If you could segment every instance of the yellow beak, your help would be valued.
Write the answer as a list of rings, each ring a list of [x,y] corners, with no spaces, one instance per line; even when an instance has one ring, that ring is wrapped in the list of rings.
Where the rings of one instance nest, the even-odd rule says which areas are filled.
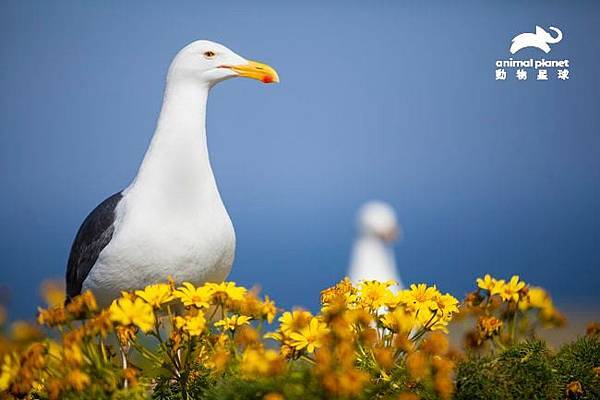
[[[220,68],[228,68],[236,72],[239,76],[244,77],[255,79],[263,82],[264,83],[279,83],[279,78],[277,72],[271,67],[269,65],[253,61],[249,61],[248,64],[242,65],[224,65]]]

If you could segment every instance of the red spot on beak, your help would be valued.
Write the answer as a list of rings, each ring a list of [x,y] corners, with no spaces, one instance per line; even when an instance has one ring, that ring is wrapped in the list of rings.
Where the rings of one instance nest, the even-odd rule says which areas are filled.
[[[262,82],[265,83],[272,83],[273,81],[273,77],[271,76],[266,76],[262,78]]]

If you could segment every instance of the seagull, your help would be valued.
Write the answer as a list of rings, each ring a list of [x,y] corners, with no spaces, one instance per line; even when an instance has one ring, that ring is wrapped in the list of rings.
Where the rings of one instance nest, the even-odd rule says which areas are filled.
[[[279,83],[277,72],[269,65],[247,60],[220,44],[204,40],[191,43],[178,52],[169,67],[163,101],[155,132],[136,176],[128,187],[104,200],[86,218],[79,229],[72,245],[66,271],[67,301],[87,290],[92,291],[100,305],[107,306],[124,291],[140,289],[148,285],[163,282],[170,276],[178,283],[186,281],[198,284],[223,281],[229,274],[234,258],[236,240],[233,225],[221,199],[210,164],[205,125],[207,99],[210,89],[219,82],[236,77],[247,77],[267,83]]]
[[[394,292],[403,288],[396,266],[392,243],[397,240],[402,233],[401,228],[397,221],[395,211],[389,204],[379,201],[370,201],[363,205],[358,211],[358,225],[359,235],[354,244],[348,274],[353,284],[357,284],[361,281],[369,280],[377,280],[383,282],[393,280],[396,284],[390,287]]]

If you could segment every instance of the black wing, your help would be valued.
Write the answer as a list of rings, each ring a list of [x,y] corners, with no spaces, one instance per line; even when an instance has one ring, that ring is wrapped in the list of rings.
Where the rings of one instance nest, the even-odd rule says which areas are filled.
[[[66,274],[67,297],[67,301],[73,297],[81,293],[83,283],[96,261],[103,248],[110,242],[114,230],[115,208],[123,196],[120,191],[105,200],[99,205],[88,215],[79,229],[72,246],[68,262]]]

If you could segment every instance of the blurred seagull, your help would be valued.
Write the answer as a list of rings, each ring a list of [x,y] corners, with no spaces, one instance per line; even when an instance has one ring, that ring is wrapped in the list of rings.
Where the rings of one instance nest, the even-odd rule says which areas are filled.
[[[207,97],[211,88],[221,81],[235,77],[246,77],[269,83],[280,81],[276,71],[268,65],[247,60],[222,45],[202,40],[189,44],[176,55],[168,71],[162,107],[155,132],[135,179],[127,188],[106,199],[89,214],[79,229],[71,249],[66,272],[67,300],[86,290],[91,290],[97,297],[99,304],[106,306],[123,291],[128,291],[166,280],[169,275],[177,282],[188,281],[199,284],[209,281],[222,281],[228,276],[234,259],[235,235],[231,221],[221,199],[210,164],[205,127]]]
[[[395,291],[403,288],[396,266],[392,243],[400,238],[402,234],[401,228],[397,221],[395,211],[389,204],[378,201],[370,201],[362,206],[358,213],[358,225],[359,235],[354,244],[348,276],[355,285],[362,280],[376,280],[384,282],[392,280],[398,283],[391,288]]]

